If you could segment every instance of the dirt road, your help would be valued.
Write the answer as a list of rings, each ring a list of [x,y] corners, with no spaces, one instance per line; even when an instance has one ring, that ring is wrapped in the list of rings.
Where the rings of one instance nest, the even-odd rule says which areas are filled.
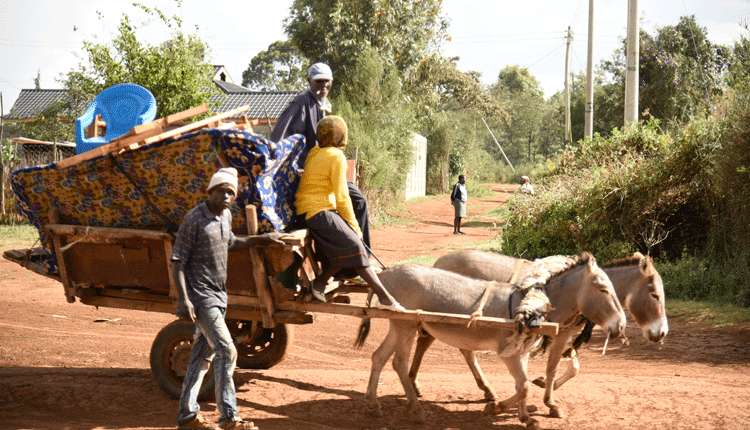
[[[0,258],[0,429],[149,429],[174,428],[177,401],[160,391],[149,372],[149,351],[155,334],[173,319],[170,315],[67,304],[60,284],[30,272],[13,263]],[[514,413],[490,417],[480,415],[486,402],[457,350],[436,344],[425,358],[420,379],[424,392],[421,402],[427,413],[426,424],[414,424],[407,412],[402,388],[390,365],[383,371],[379,393],[385,417],[371,417],[362,399],[369,374],[370,356],[387,332],[387,321],[374,320],[373,331],[362,351],[350,348],[360,320],[345,316],[317,315],[314,324],[296,327],[292,351],[280,365],[264,371],[238,370],[236,376],[239,409],[244,417],[254,420],[262,430],[357,429],[379,430],[418,429],[462,430],[523,428]],[[542,389],[532,388],[529,402],[540,409],[533,415],[545,429],[750,429],[750,326],[746,325],[728,330],[717,330],[671,318],[669,335],[662,346],[645,342],[632,320],[627,330],[630,345],[610,344],[606,355],[601,354],[603,340],[599,331],[581,353],[581,374],[556,392],[567,417],[560,419],[551,418],[542,402]],[[494,236],[493,221],[482,214],[506,199],[501,187],[493,198],[469,200],[469,222],[465,236],[452,235],[452,208],[445,199],[414,204],[409,207],[414,223],[374,230],[375,254],[388,265],[415,255],[435,256]],[[513,394],[513,381],[492,353],[481,353],[480,363],[500,396]],[[537,357],[530,361],[530,376],[542,375],[546,357]],[[213,402],[202,403],[205,416],[218,419]]]

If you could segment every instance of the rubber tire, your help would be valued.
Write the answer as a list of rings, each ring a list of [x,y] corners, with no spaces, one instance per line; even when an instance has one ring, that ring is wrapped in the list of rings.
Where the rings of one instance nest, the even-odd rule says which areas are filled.
[[[268,369],[282,362],[292,345],[294,332],[293,326],[285,324],[278,324],[272,329],[263,329],[263,332],[257,341],[252,345],[236,344],[238,353],[237,366],[242,369]],[[227,321],[230,331],[235,339],[242,326],[252,329],[262,326],[262,322],[232,321]]]
[[[182,320],[176,320],[164,327],[157,335],[152,345],[150,356],[150,364],[152,373],[159,387],[169,395],[179,400],[181,394],[183,377],[186,372],[190,349],[192,345],[195,331],[195,324]],[[211,367],[204,378],[197,398],[202,401],[210,399],[214,392],[214,385],[213,368]],[[180,354],[178,369],[173,368],[173,354]]]

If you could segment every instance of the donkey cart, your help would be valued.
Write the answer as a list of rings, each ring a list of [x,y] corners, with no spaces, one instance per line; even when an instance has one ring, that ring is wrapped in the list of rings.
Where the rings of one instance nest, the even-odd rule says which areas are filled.
[[[313,323],[315,313],[339,314],[362,318],[382,318],[444,323],[467,324],[470,320],[479,327],[495,327],[513,325],[513,320],[465,315],[410,311],[399,313],[352,304],[352,294],[367,294],[368,287],[355,281],[331,282],[326,291],[327,303],[305,300],[312,281],[321,270],[311,251],[311,240],[307,230],[296,230],[281,238],[288,246],[234,251],[229,254],[227,285],[228,295],[227,321],[238,350],[238,367],[248,369],[267,369],[281,362],[291,347],[293,339],[293,325]],[[174,314],[176,291],[170,275],[170,257],[173,237],[164,232],[146,230],[47,224],[47,237],[52,241],[58,266],[58,274],[48,274],[41,262],[42,248],[5,251],[4,257],[30,270],[61,282],[68,302],[79,301],[86,305]],[[193,339],[194,325],[188,321],[176,320],[157,333],[151,349],[150,364],[155,380],[164,391],[175,397],[179,397]],[[301,285],[300,291],[285,288],[279,279],[294,269]],[[544,323],[534,331],[552,336],[557,333],[557,324]],[[200,393],[203,399],[213,391],[213,377],[206,377]]]
[[[67,302],[79,301],[87,305],[174,314],[176,294],[169,266],[174,234],[185,213],[204,198],[208,177],[221,167],[235,166],[240,175],[240,191],[232,211],[234,234],[283,231],[286,245],[230,252],[227,271],[228,308],[226,316],[239,353],[238,364],[241,368],[267,369],[281,362],[292,344],[293,325],[312,323],[315,312],[366,318],[386,318],[464,324],[471,321],[479,326],[512,325],[512,320],[412,311],[403,314],[351,304],[351,294],[368,292],[367,286],[350,281],[328,285],[326,303],[305,301],[313,280],[322,270],[314,257],[308,230],[290,230],[294,220],[294,194],[300,175],[296,160],[305,146],[303,136],[298,135],[273,143],[249,130],[252,123],[245,118],[238,123],[224,121],[249,109],[249,105],[187,125],[182,121],[207,111],[205,105],[134,127],[130,133],[89,151],[47,165],[25,168],[12,173],[11,181],[20,212],[39,230],[41,248],[5,251],[5,258],[62,283]],[[151,348],[151,369],[161,389],[178,398],[189,356],[194,330],[193,324],[178,319],[159,331]],[[533,330],[543,334],[556,333],[557,324],[545,324]],[[213,378],[205,377],[202,395],[210,394]]]

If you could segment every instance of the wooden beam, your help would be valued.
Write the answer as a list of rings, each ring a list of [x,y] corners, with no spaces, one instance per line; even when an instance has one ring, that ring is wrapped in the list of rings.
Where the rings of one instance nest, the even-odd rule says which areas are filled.
[[[217,122],[222,119],[236,115],[250,109],[249,104],[230,111],[225,112],[221,114],[215,115],[200,121],[192,123],[147,139],[145,140],[144,144],[148,144],[177,136],[200,129],[212,123]]]
[[[276,310],[263,260],[259,251],[252,247],[248,249],[251,258],[253,277],[257,294],[261,304],[262,321],[265,328],[273,328],[276,324],[272,316]],[[246,205],[245,209],[248,222],[248,234],[253,235],[257,235],[257,223],[250,220],[257,220],[256,209],[255,205]]]
[[[116,139],[109,143],[90,150],[84,153],[71,157],[62,160],[55,165],[58,170],[64,169],[79,163],[85,161],[113,152],[118,151],[138,142],[151,143],[162,139],[150,140],[155,137],[165,135],[162,132],[163,128],[172,123],[201,114],[206,112],[208,108],[204,104],[203,105],[181,112],[144,124],[135,127],[127,134]],[[182,127],[194,126],[201,129],[204,125],[197,125],[203,122],[201,121]]]
[[[80,226],[63,224],[48,224],[45,228],[56,236],[73,236],[78,240],[93,243],[108,243],[113,240],[132,239],[142,239],[162,241],[167,240],[171,241],[172,237],[167,232],[138,229],[134,229],[103,227]]]
[[[396,312],[354,305],[312,302],[307,303],[293,302],[277,303],[277,309],[284,310],[315,312],[344,315],[362,318],[366,317],[428,322],[433,323],[444,323],[461,325],[465,327],[472,319],[472,315],[453,314],[408,310],[404,312]],[[473,327],[477,329],[485,329],[489,330],[501,328],[513,331],[515,327],[515,321],[511,319],[496,318],[483,316],[474,319]],[[553,336],[558,332],[558,323],[543,322],[541,327],[530,329],[533,334]]]

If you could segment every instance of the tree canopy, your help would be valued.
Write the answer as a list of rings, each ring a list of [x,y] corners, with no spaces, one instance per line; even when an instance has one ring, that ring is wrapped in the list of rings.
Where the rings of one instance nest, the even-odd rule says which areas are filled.
[[[307,60],[290,40],[278,41],[271,44],[268,49],[257,54],[252,60],[242,75],[242,85],[254,89],[262,91],[300,91],[307,87],[306,72]]]
[[[173,31],[170,39],[156,46],[149,45],[138,39],[135,26],[128,15],[123,14],[117,33],[110,43],[96,43],[85,40],[83,50],[85,57],[76,69],[70,70],[62,79],[65,88],[69,93],[74,104],[80,105],[82,101],[90,101],[97,94],[107,87],[122,83],[132,83],[145,87],[155,96],[157,103],[157,117],[161,117],[200,105],[209,103],[209,99],[216,91],[212,78],[212,66],[206,62],[208,47],[195,35],[186,35],[182,30],[182,20],[177,16],[167,18],[158,8],[152,8],[137,3],[133,5],[152,17],[156,18]]]

